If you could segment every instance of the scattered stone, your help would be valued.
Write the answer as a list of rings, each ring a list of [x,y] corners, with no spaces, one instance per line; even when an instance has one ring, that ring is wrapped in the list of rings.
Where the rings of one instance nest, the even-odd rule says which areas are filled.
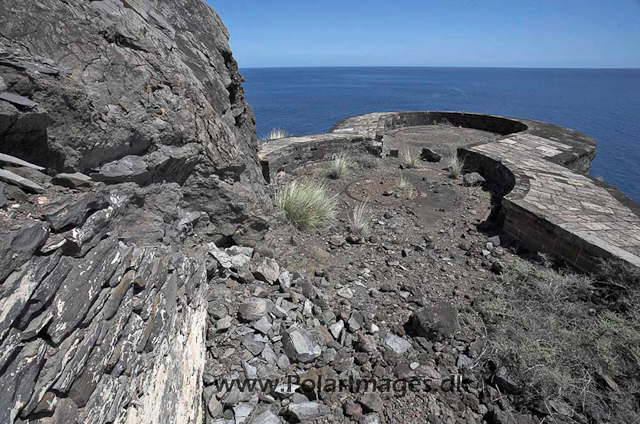
[[[494,273],[499,275],[500,273],[501,275],[504,270],[504,266],[500,261],[496,261],[492,263],[491,267],[491,271]]]
[[[320,346],[314,341],[310,335],[297,328],[293,328],[286,332],[282,340],[284,349],[285,352],[291,361],[304,363],[313,361],[321,355],[322,351]]]
[[[260,332],[266,335],[268,334],[272,327],[272,325],[267,316],[264,316],[254,324],[254,328]]]
[[[278,281],[281,288],[286,289],[290,288],[291,286],[291,277],[290,272],[286,269],[284,269],[280,274],[278,278]]]
[[[288,409],[291,414],[301,422],[308,421],[316,420],[325,416],[329,414],[330,410],[327,406],[314,402],[303,402],[301,403],[294,403],[289,405]]]
[[[362,422],[362,424],[380,424],[380,418],[378,414],[379,413],[370,413],[372,414],[367,414],[364,418]],[[437,422],[435,421],[429,420],[428,422]]]
[[[280,275],[280,268],[278,264],[274,259],[270,258],[264,258],[254,265],[252,270],[255,278],[268,283],[273,284],[277,281]]]
[[[216,331],[219,332],[223,332],[231,328],[233,319],[231,316],[227,316],[218,320],[216,323]]]
[[[350,333],[351,332],[355,332],[361,329],[364,323],[364,317],[357,311],[355,311],[351,316],[347,323],[349,328]]]
[[[460,354],[457,361],[456,365],[458,369],[463,369],[470,368],[473,366],[474,362],[472,359],[463,354]]]
[[[492,245],[496,247],[501,246],[501,240],[500,236],[496,235],[497,236],[490,237],[488,240],[488,242],[492,243]]]
[[[447,303],[442,302],[433,307],[425,307],[413,313],[408,324],[409,330],[414,334],[432,341],[439,341],[443,339],[449,338],[459,329],[458,314],[457,310],[451,305]]]
[[[38,106],[39,104],[23,96],[14,93],[6,92],[0,92],[0,100],[3,100],[26,109],[32,109]]]
[[[5,186],[2,184],[0,184],[0,208],[2,208],[6,205],[7,201],[7,199],[5,193]]]
[[[389,347],[395,354],[401,355],[408,351],[412,346],[410,342],[405,339],[398,336],[392,333],[388,333],[384,340],[385,345]]]
[[[421,154],[421,158],[429,162],[438,162],[441,160],[442,156],[439,154],[428,148],[423,148]]]
[[[82,173],[77,172],[75,173],[64,173],[58,174],[52,178],[52,182],[53,184],[65,187],[72,188],[88,188],[92,187],[93,183],[92,178]]]
[[[354,297],[354,293],[353,290],[347,287],[340,289],[337,293],[337,295],[344,298],[345,299],[351,299]]]
[[[212,395],[208,402],[207,403],[207,409],[209,413],[212,418],[217,418],[221,416],[222,416],[223,410],[223,406],[221,402],[217,399],[215,395]]]
[[[279,417],[269,410],[266,411],[256,416],[249,421],[249,424],[281,424],[282,420]]]
[[[88,193],[77,199],[72,199],[51,203],[45,207],[45,217],[50,224],[54,231],[60,231],[71,227],[80,226],[84,224],[90,214],[95,211],[104,209],[108,207],[109,203],[105,195],[93,193]]]
[[[335,340],[338,340],[342,331],[344,328],[344,323],[342,320],[338,320],[335,324],[331,325],[329,329],[331,333]]]
[[[33,169],[39,171],[45,171],[45,168],[31,163],[15,157],[6,154],[0,153],[0,163],[9,164],[9,165],[25,167]]]
[[[266,316],[269,311],[269,307],[267,300],[259,298],[249,298],[239,306],[238,310],[238,314],[241,320],[249,322],[253,321],[257,321]]]
[[[358,337],[358,345],[357,343],[358,350],[369,353],[374,353],[377,349],[377,345],[374,338],[365,335],[360,333]]]
[[[330,244],[335,247],[339,247],[343,246],[346,242],[345,237],[344,237],[340,235],[335,235],[331,237],[329,241]]]
[[[33,182],[10,171],[4,169],[0,169],[0,179],[10,184],[12,184],[31,192],[39,194],[44,193],[45,189],[39,185]]]
[[[486,180],[478,173],[476,172],[472,172],[474,173],[465,174],[463,177],[463,185],[469,187],[483,184]]]
[[[249,402],[243,402],[233,407],[233,410],[235,418],[235,424],[242,424],[248,420],[254,408],[253,404]]]
[[[361,405],[357,403],[350,399],[347,399],[344,404],[343,408],[345,415],[353,418],[357,419],[361,418],[363,414],[363,410]]]
[[[379,394],[374,392],[370,392],[365,394],[359,399],[359,403],[362,404],[367,411],[379,412],[382,411],[384,404]]]

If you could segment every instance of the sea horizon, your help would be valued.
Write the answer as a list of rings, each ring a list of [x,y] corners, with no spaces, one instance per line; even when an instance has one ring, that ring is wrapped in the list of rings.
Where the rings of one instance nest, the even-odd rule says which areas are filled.
[[[304,67],[241,68],[246,96],[256,115],[258,137],[275,128],[282,128],[292,135],[305,135],[326,132],[337,122],[347,117],[370,112],[410,110],[441,110],[509,116],[549,122],[583,132],[597,141],[597,153],[590,174],[618,187],[635,201],[640,201],[640,132],[636,117],[640,115],[640,95],[634,97],[629,93],[640,93],[640,68],[563,68],[376,66],[311,66]]]

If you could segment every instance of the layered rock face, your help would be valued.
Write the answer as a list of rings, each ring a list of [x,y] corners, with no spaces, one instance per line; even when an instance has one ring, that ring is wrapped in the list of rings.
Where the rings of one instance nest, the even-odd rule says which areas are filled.
[[[21,2],[1,0],[0,10],[0,90],[23,96],[39,104],[35,107],[0,101],[0,150],[57,171],[78,171],[91,174],[95,179],[111,183],[130,181],[145,185],[158,182],[176,182],[184,186],[183,204],[189,209],[206,211],[213,219],[233,214],[236,221],[245,219],[246,206],[263,203],[261,173],[257,157],[254,115],[244,99],[236,63],[228,46],[228,33],[217,15],[201,0],[156,1],[138,0],[73,1],[52,0]]]
[[[0,157],[0,389],[0,422],[109,423],[202,422],[202,374],[204,366],[208,268],[215,266],[206,260],[204,245],[255,244],[264,231],[268,200],[257,156],[254,115],[244,99],[236,63],[228,47],[228,34],[217,15],[201,0],[46,0],[19,2],[0,0],[0,151],[46,168],[33,167],[7,156]]]

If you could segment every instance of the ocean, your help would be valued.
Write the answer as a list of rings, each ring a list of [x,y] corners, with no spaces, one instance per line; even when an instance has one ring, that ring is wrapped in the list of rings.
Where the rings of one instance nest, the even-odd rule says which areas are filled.
[[[476,112],[526,118],[545,121],[582,131],[597,140],[597,156],[591,167],[591,175],[601,177],[608,183],[616,186],[636,201],[640,203],[640,70],[578,69],[456,68],[409,68],[338,67],[334,68],[251,68],[241,69],[246,97],[256,115],[258,136],[268,133],[272,128],[285,128],[290,134],[301,135],[324,132],[341,119],[349,116],[376,111],[417,110],[442,110]]]

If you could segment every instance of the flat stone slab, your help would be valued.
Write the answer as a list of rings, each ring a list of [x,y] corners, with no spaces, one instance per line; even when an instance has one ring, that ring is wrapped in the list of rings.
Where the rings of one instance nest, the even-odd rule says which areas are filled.
[[[40,171],[44,171],[45,168],[28,162],[23,160],[6,154],[0,153],[0,163],[3,163],[13,165],[21,166],[31,168]]]
[[[46,190],[39,185],[8,170],[0,169],[0,179],[5,181],[11,184],[18,186],[34,193],[42,193]]]
[[[38,106],[38,103],[34,102],[27,98],[14,93],[6,92],[0,92],[0,99],[21,107],[24,107],[28,109],[32,109]]]

